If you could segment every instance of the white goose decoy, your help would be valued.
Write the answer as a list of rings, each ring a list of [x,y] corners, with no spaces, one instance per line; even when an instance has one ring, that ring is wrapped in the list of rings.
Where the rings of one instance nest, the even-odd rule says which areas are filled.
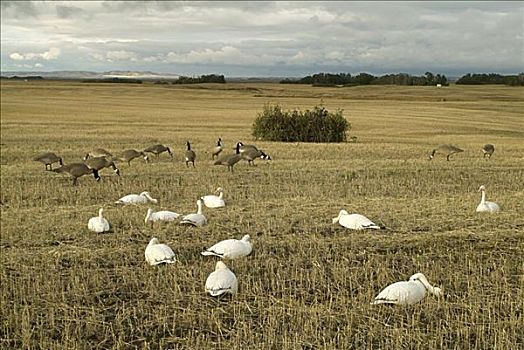
[[[199,227],[204,225],[208,222],[207,221],[206,217],[202,214],[202,200],[198,199],[200,200],[197,200],[197,206],[198,208],[197,213],[188,214],[182,218],[181,224],[188,224]]]
[[[152,208],[148,208],[148,210],[145,219],[145,223],[151,222],[151,223],[159,221],[169,222],[174,221],[179,217],[181,216],[181,215],[175,212],[164,210],[165,211],[160,211],[154,212]]]
[[[252,250],[252,246],[249,235],[244,235],[241,240],[233,239],[229,239],[219,242],[211,247],[207,249],[203,252],[200,253],[205,256],[216,256],[227,259],[234,259],[246,256],[250,254]]]
[[[111,226],[107,220],[103,216],[103,208],[99,208],[99,215],[95,217],[90,218],[88,222],[88,229],[94,232],[99,233],[107,232],[111,230]]]
[[[219,195],[208,195],[201,197],[201,199],[206,207],[211,208],[216,208],[223,207],[225,206],[225,202],[223,198],[224,196],[224,192],[222,188],[218,187],[215,192],[215,193],[219,193]]]
[[[119,204],[143,204],[148,202],[149,201],[153,203],[158,203],[158,200],[151,197],[149,193],[150,192],[145,191],[139,194],[130,194],[125,196],[121,198],[117,201],[114,203]]]
[[[481,186],[480,186],[478,191],[482,192],[481,197],[481,201],[477,207],[475,212],[496,212],[500,211],[500,208],[498,204],[494,202],[486,201],[485,198],[486,197],[485,192],[485,186],[483,185]]]
[[[236,294],[238,289],[238,283],[237,279],[235,275],[222,261],[218,261],[216,265],[215,271],[210,274],[207,279],[205,285],[206,292],[213,296],[219,296],[225,294],[225,293]]]
[[[340,225],[347,228],[356,230],[369,229],[380,229],[382,228],[371,221],[371,220],[364,216],[359,214],[350,214],[345,210],[341,210],[338,216],[332,220],[333,224],[339,222]]]
[[[442,294],[442,290],[440,288],[431,286],[424,275],[421,273],[416,273],[410,277],[409,281],[404,281],[393,283],[382,290],[375,299],[372,304],[388,304],[411,305],[416,303],[422,300],[428,292],[438,297]]]
[[[151,265],[156,265],[166,263],[176,263],[176,258],[175,254],[173,251],[168,245],[164,244],[160,244],[157,238],[152,238],[149,243],[145,250],[145,258],[147,262]]]

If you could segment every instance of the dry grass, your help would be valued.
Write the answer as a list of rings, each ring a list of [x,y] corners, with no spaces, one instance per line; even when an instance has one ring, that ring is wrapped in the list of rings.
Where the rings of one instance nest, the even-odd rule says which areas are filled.
[[[502,87],[384,87],[320,88],[258,84],[175,86],[2,81],[1,92],[1,348],[88,349],[256,349],[331,349],[336,348],[389,349],[515,349],[523,346],[524,157],[523,88]],[[278,102],[286,108],[310,108],[322,100],[327,109],[343,108],[358,142],[343,144],[288,144],[253,141],[250,136],[251,123],[266,102]],[[101,183],[84,176],[74,188],[69,177],[45,171],[43,165],[30,160],[37,152],[56,151],[67,162],[80,161],[86,151],[100,146],[114,152],[129,148],[142,149],[153,143],[165,143],[176,153],[172,162],[165,154],[148,165],[140,159],[121,165],[121,179],[103,169]],[[220,186],[226,189],[227,208],[205,211],[210,224],[198,230],[173,224],[146,226],[143,221],[147,207],[118,207],[112,203],[122,195],[147,190],[161,202],[155,207],[186,214],[194,211],[196,198]],[[201,249],[225,238],[239,238],[248,232],[252,237],[255,251],[248,258],[228,263],[239,279],[240,294],[232,300],[213,300],[203,292],[205,279],[215,266],[214,258],[200,256]],[[414,307],[379,307],[368,305],[381,288],[422,271],[431,283],[445,289],[444,299],[430,297]],[[240,162],[232,175],[225,167],[212,166],[210,151],[220,135],[229,149],[239,140],[259,144],[275,159],[271,164],[259,162],[256,168]],[[330,223],[341,208],[364,214],[388,229],[380,232],[350,232]],[[150,267],[144,262],[144,249],[152,235],[171,245],[180,260],[172,266]],[[99,235],[87,231],[87,221],[102,205],[116,232]],[[475,214],[481,183],[487,186],[488,199],[499,202],[503,211],[496,215]],[[439,143],[451,143],[467,150],[448,161],[441,157],[429,162],[426,154]],[[187,139],[197,153],[196,169],[187,169],[182,159]],[[482,159],[480,148],[485,143],[494,143],[497,150],[490,161]]]

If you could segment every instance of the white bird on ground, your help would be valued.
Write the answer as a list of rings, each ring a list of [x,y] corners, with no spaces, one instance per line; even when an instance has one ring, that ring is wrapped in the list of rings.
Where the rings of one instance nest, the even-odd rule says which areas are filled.
[[[149,243],[145,250],[145,258],[147,262],[151,265],[156,265],[166,263],[176,263],[176,257],[173,251],[168,245],[159,243],[158,238],[152,238]]]
[[[130,194],[125,196],[121,198],[117,201],[114,203],[119,204],[143,204],[148,202],[149,201],[153,203],[158,203],[158,200],[151,197],[149,193],[150,192],[145,191],[139,194]]]
[[[424,275],[421,273],[416,273],[410,277],[409,281],[404,281],[393,283],[382,290],[375,299],[372,304],[388,304],[411,305],[416,303],[422,300],[428,292],[438,297],[442,294],[442,290],[440,288],[431,286]]]
[[[225,202],[223,198],[224,196],[224,192],[222,188],[218,187],[215,192],[215,193],[219,193],[219,195],[208,195],[201,197],[201,199],[206,207],[211,208],[216,208],[223,207],[225,206]]]
[[[229,239],[221,241],[209,248],[200,253],[205,256],[217,256],[223,258],[230,259],[234,259],[246,256],[250,254],[252,250],[252,246],[249,235],[244,235],[241,240],[233,239]]]
[[[165,210],[161,211],[154,212],[152,208],[148,208],[148,210],[145,219],[145,223],[151,222],[151,223],[159,221],[163,221],[168,222],[174,221],[180,217],[181,215],[175,212]]]
[[[485,200],[486,196],[485,191],[485,186],[483,185],[477,190],[481,192],[481,201],[477,207],[475,212],[496,212],[500,211],[500,208],[498,204],[494,202],[487,201]]]
[[[210,274],[207,279],[205,285],[206,292],[213,296],[218,296],[222,295],[226,293],[236,294],[238,289],[238,283],[237,279],[235,275],[222,261],[217,261],[215,271]]]
[[[90,218],[88,222],[88,229],[94,232],[99,233],[107,232],[111,230],[111,226],[106,218],[103,217],[103,208],[99,208],[99,215],[95,217]]]
[[[332,220],[333,224],[339,222],[340,225],[347,228],[356,230],[369,229],[380,229],[382,228],[371,221],[371,220],[364,216],[360,214],[350,214],[345,210],[341,210],[336,218]]]
[[[188,214],[182,218],[181,224],[188,224],[199,227],[204,225],[208,222],[207,221],[206,217],[202,214],[202,202],[199,198],[199,200],[197,200],[197,206],[198,208],[197,213]]]

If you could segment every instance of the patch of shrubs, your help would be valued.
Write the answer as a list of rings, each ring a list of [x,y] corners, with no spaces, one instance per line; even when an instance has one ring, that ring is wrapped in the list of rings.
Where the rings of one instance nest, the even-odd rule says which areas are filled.
[[[342,110],[331,112],[322,106],[316,106],[311,110],[300,111],[296,109],[292,110],[283,110],[279,104],[273,105],[268,104],[264,106],[263,110],[257,117],[253,125],[252,135],[259,139],[271,141],[292,142],[344,142],[347,140],[346,133],[351,127],[349,122],[343,117]]]

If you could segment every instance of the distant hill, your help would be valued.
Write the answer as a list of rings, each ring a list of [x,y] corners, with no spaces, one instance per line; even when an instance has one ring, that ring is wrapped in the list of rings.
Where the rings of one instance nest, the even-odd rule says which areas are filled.
[[[77,80],[90,79],[90,80],[95,79],[120,78],[124,79],[126,78],[150,80],[165,79],[175,80],[179,78],[179,75],[173,74],[156,73],[147,71],[144,72],[140,71],[113,71],[98,73],[100,72],[82,71],[63,71],[41,72],[33,71],[29,72],[25,71],[11,71],[7,72],[1,72],[2,77],[10,78],[15,76],[20,78],[38,76],[44,79],[73,79]]]

